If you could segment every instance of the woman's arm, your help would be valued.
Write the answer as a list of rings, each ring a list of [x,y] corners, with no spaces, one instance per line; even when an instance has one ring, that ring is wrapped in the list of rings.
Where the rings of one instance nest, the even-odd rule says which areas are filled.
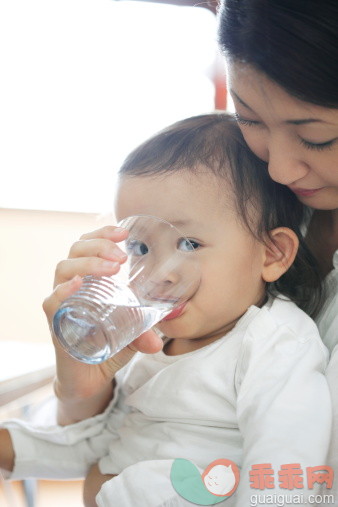
[[[0,468],[7,471],[12,472],[14,465],[14,451],[11,438],[9,432],[5,429],[0,429]]]
[[[116,476],[116,474],[101,474],[98,464],[94,464],[90,469],[87,475],[84,483],[83,498],[85,507],[98,507],[95,499],[100,490],[102,486],[105,482],[110,480]]]

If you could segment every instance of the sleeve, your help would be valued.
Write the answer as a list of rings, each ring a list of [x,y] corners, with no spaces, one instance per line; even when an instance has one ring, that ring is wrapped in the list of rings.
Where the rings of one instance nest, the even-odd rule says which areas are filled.
[[[96,498],[97,507],[110,507],[114,505],[126,507],[144,506],[151,507],[196,507],[196,503],[192,503],[176,492],[171,482],[171,468],[174,460],[171,459],[167,460],[152,460],[142,461],[125,468],[122,473],[110,480],[104,483]],[[235,507],[230,497],[229,499],[216,504],[224,507]],[[202,505],[211,505],[211,503],[205,504]]]
[[[147,507],[157,507],[169,500],[174,499],[177,495],[170,482],[170,470],[173,460],[151,460],[139,462],[124,469],[122,473],[110,480],[104,483],[96,498],[97,507],[110,507],[112,498],[114,499],[114,504],[126,507],[135,507],[138,498],[142,499],[142,505],[147,505]]]
[[[327,352],[320,339],[314,323],[304,313],[304,322],[295,329],[288,325],[274,325],[267,317],[249,328],[243,341],[236,382],[238,397],[237,413],[239,426],[243,439],[243,459],[240,484],[236,493],[236,506],[248,505],[251,495],[258,494],[266,498],[266,494],[295,495],[303,495],[304,500],[317,489],[308,489],[306,468],[325,465],[330,441],[332,414],[330,395],[324,373],[327,362]],[[292,325],[292,311],[289,321]]]
[[[13,444],[15,456],[15,462],[14,469],[10,474],[6,474],[6,478],[13,480],[31,477],[61,479],[73,479],[85,476],[90,465],[98,461],[100,457],[106,454],[109,443],[113,438],[117,438],[117,431],[129,409],[124,404],[124,398],[118,385],[116,386],[113,398],[104,412],[95,416],[71,425],[65,426],[54,425],[44,426],[26,421],[15,419],[1,423],[1,427],[5,428],[9,431]]]

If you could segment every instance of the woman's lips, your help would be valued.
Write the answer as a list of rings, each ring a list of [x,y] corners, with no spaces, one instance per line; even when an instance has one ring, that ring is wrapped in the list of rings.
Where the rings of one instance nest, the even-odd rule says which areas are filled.
[[[300,196],[310,196],[314,195],[324,188],[326,187],[323,187],[315,189],[306,189],[294,187],[289,187],[291,191]]]
[[[186,301],[185,303],[183,303],[177,307],[165,317],[160,321],[163,321],[171,320],[175,318],[176,318],[181,315],[186,305]]]

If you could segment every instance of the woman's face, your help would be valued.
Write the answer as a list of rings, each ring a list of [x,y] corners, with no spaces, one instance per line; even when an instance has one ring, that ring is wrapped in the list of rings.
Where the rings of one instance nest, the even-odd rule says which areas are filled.
[[[247,143],[257,156],[268,162],[269,173],[272,179],[289,187],[303,203],[316,209],[326,210],[338,208],[338,109],[325,108],[302,101],[290,95],[266,76],[248,65],[235,62],[228,64],[228,85],[236,110],[238,122]]]

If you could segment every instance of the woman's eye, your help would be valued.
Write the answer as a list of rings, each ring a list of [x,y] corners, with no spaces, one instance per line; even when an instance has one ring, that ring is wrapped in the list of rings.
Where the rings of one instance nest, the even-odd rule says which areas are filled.
[[[148,253],[148,248],[146,244],[140,241],[136,240],[131,240],[126,243],[126,248],[128,255],[140,256],[144,255]]]
[[[254,126],[259,125],[259,122],[254,120],[251,120],[243,118],[237,113],[235,113],[234,116],[238,124],[245,126]]]
[[[302,138],[298,138],[300,139],[300,143],[307,148],[307,149],[320,151],[326,149],[326,148],[329,149],[331,148],[336,139],[331,140],[326,142],[320,143],[315,143],[308,141],[307,141]]]
[[[201,246],[198,242],[191,239],[181,238],[178,242],[178,249],[184,251],[193,251],[197,249]]]

